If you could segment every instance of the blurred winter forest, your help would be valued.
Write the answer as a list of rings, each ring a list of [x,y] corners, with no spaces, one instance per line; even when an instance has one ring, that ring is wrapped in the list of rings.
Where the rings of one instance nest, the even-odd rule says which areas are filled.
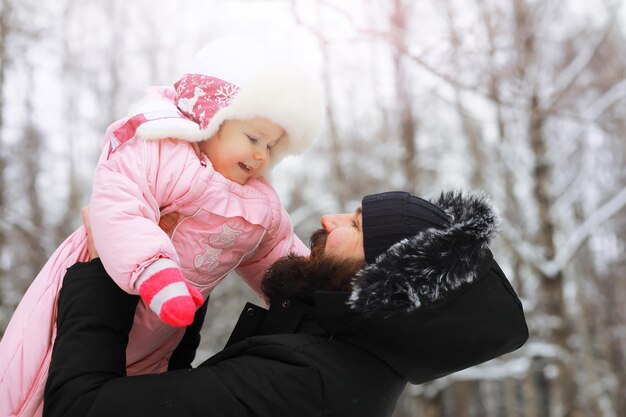
[[[309,70],[322,86],[328,107],[325,129],[317,144],[300,158],[285,161],[272,173],[274,182],[301,238],[306,240],[324,213],[355,209],[364,194],[400,188],[431,198],[444,189],[483,189],[498,208],[503,221],[493,252],[523,300],[532,337],[518,352],[427,384],[407,388],[395,416],[626,417],[626,260],[624,253],[626,234],[626,9],[619,0],[228,0],[52,0],[0,0],[0,336],[18,302],[49,255],[80,222],[79,208],[88,203],[92,173],[106,125],[122,116],[148,85],[174,83],[183,62],[205,43],[222,35],[248,35],[276,45]],[[223,346],[245,300],[259,301],[234,275],[212,293],[200,357],[206,357]]]

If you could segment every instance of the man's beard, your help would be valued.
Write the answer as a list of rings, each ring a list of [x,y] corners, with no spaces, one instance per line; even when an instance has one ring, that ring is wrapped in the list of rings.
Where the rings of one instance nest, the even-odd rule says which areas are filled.
[[[359,259],[339,259],[325,254],[324,250],[328,233],[321,229],[311,235],[311,254],[310,258],[291,254],[276,261],[267,271],[262,282],[262,290],[270,300],[277,297],[292,297],[311,302],[313,298],[313,293],[318,290],[327,291],[338,291],[351,292],[351,280],[355,273],[365,266],[364,261]]]
[[[312,259],[317,259],[321,258],[324,254],[326,243],[328,237],[328,233],[323,229],[319,229],[312,234],[310,238],[311,256]]]

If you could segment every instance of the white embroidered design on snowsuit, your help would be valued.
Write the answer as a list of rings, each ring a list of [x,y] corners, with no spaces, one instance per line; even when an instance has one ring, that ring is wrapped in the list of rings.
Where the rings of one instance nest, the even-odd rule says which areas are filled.
[[[214,270],[219,264],[219,257],[224,249],[234,246],[238,237],[242,232],[234,229],[225,224],[222,227],[222,232],[213,234],[209,236],[208,242],[204,244],[204,251],[194,257],[194,266],[196,270],[201,273],[208,273]]]

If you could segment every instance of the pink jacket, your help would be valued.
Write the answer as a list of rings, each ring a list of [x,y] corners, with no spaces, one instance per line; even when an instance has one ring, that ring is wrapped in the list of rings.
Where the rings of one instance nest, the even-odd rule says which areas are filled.
[[[277,259],[291,252],[308,256],[309,250],[294,234],[289,218],[272,187],[264,179],[253,179],[243,186],[226,179],[214,170],[210,162],[199,150],[197,144],[173,139],[145,140],[135,137],[111,151],[112,132],[124,123],[126,118],[111,125],[106,133],[104,150],[96,170],[90,207],[91,226],[96,247],[107,271],[121,288],[130,293],[136,293],[134,283],[145,269],[159,259],[171,260],[180,266],[184,277],[207,297],[212,290],[233,269],[256,291],[260,293],[260,281],[266,269]],[[43,391],[55,335],[56,299],[66,268],[77,262],[88,260],[85,229],[81,226],[54,253],[30,287],[16,310],[0,343],[0,417],[11,416],[41,416]],[[144,303],[139,303],[127,350],[127,369],[129,375],[163,372],[185,329],[171,327],[163,323]],[[175,211],[181,215],[169,237],[158,226],[160,216]]]

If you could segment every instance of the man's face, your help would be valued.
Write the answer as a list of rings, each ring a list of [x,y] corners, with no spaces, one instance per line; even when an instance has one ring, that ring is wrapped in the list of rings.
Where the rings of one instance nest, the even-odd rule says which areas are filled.
[[[323,251],[325,255],[340,259],[365,260],[363,244],[362,219],[361,209],[359,208],[354,213],[334,214],[326,215],[321,218],[320,223],[327,235]]]
[[[327,215],[322,217],[320,221],[322,228],[311,235],[311,257],[305,257],[292,254],[278,260],[269,268],[263,280],[262,288],[267,297],[271,298],[279,296],[295,296],[306,299],[310,299],[316,290],[350,292],[352,287],[351,281],[355,274],[366,265],[363,246],[362,217],[360,208],[353,213]]]

